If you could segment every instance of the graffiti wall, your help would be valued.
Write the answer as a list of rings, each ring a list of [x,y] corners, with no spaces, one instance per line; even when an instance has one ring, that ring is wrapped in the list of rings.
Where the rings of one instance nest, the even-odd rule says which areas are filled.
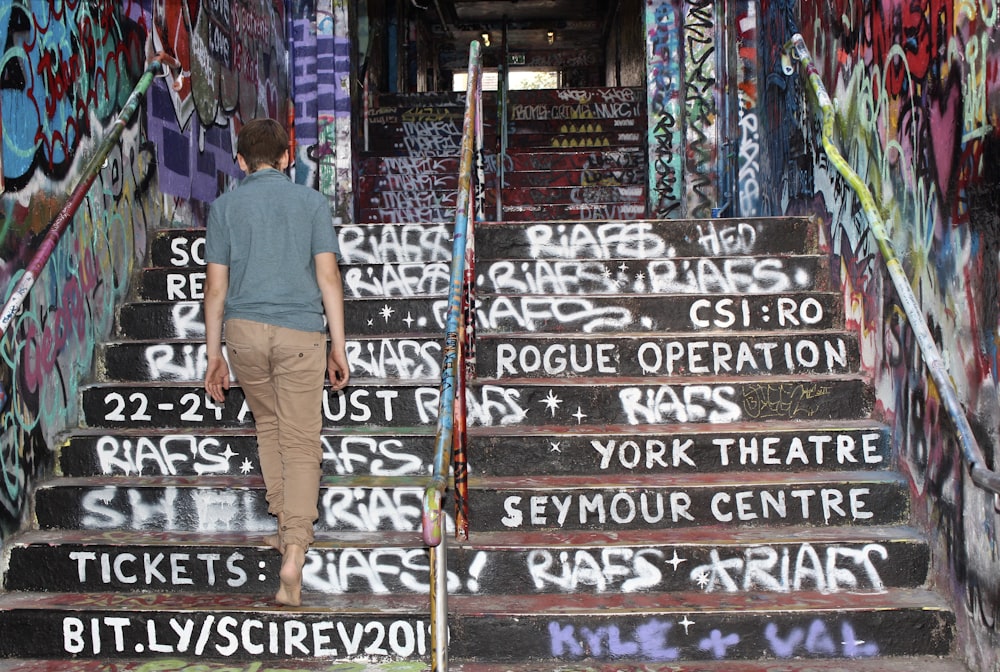
[[[716,48],[719,31],[724,29],[714,0],[658,0],[646,3],[647,82],[649,175],[649,214],[656,218],[709,217],[714,209],[723,206],[727,196],[721,193],[720,134],[724,120],[720,116],[719,58],[724,55]]]
[[[138,114],[127,124],[59,245],[0,343],[0,380],[8,397],[0,412],[0,458],[3,462],[0,496],[0,541],[20,526],[32,484],[49,470],[62,432],[79,421],[80,383],[91,374],[95,344],[110,333],[116,305],[125,295],[132,269],[146,255],[146,231],[158,227],[203,225],[210,200],[233,186],[239,176],[234,153],[236,133],[244,122],[262,115],[282,119],[298,132],[295,178],[325,190],[337,204],[350,201],[350,108],[347,88],[350,55],[346,0],[119,0],[95,3],[72,0],[16,0],[0,4],[0,122],[3,134],[0,215],[0,281],[8,296],[101,141],[105,137],[152,55],[159,54],[168,68],[154,81]],[[303,94],[295,110],[289,105],[293,88]]]
[[[861,336],[863,363],[875,375],[880,409],[897,439],[901,465],[911,479],[917,515],[936,536],[941,583],[951,588],[957,603],[963,635],[961,650],[973,669],[1000,670],[1000,563],[997,526],[1000,520],[992,498],[972,484],[958,456],[956,441],[937,390],[925,371],[896,293],[884,279],[884,266],[874,240],[867,233],[858,202],[825,159],[798,75],[785,70],[780,49],[797,22],[837,108],[836,140],[843,155],[872,190],[884,214],[891,239],[989,463],[994,466],[1000,428],[997,345],[1000,316],[997,290],[1000,216],[1000,4],[992,0],[931,0],[919,3],[885,0],[863,3],[834,0],[818,3],[789,3],[784,0],[760,0],[761,99],[756,110],[769,133],[761,149],[766,174],[782,175],[760,191],[759,203],[791,213],[818,213],[829,221],[833,251],[840,255],[849,318]]]

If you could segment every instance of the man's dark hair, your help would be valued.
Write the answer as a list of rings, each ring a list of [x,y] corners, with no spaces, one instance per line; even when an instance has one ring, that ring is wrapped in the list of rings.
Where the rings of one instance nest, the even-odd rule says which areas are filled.
[[[253,172],[264,167],[271,167],[279,169],[280,161],[285,151],[289,149],[289,138],[284,128],[275,120],[268,118],[258,118],[247,122],[239,131],[237,142],[237,153],[241,155],[246,163],[249,170]]]

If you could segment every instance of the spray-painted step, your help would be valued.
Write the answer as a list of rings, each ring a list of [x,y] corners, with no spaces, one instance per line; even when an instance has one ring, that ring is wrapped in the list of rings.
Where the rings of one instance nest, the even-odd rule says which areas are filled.
[[[629,131],[611,131],[587,133],[576,132],[558,133],[521,133],[509,136],[508,149],[512,153],[522,150],[544,149],[548,151],[559,150],[618,149],[622,150],[641,149],[645,143],[644,134],[638,130]]]
[[[403,263],[413,262],[450,261],[452,252],[452,225],[440,223],[408,223],[391,225],[338,225],[337,230],[341,251],[341,264]],[[173,229],[157,231],[151,238],[149,266],[179,269],[188,267],[195,268],[205,267],[204,246],[205,228],[192,229]]]
[[[811,254],[818,252],[816,222],[802,218],[760,218],[754,219],[681,220],[601,221],[589,222],[572,221],[540,223],[485,223],[476,225],[477,256],[481,259],[515,260],[522,259],[658,259],[712,256]]]
[[[645,92],[639,88],[585,88],[549,90],[513,91],[509,93],[509,119],[514,122],[554,119],[581,120],[593,120],[639,117],[645,116]]]
[[[600,118],[577,120],[555,119],[515,120],[508,123],[508,136],[512,136],[539,134],[558,134],[563,135],[605,133],[610,132],[635,131],[645,133],[644,118],[635,116],[614,118]]]
[[[870,421],[817,422],[800,420],[788,425],[672,425],[668,430],[658,425],[577,427],[544,426],[517,428],[474,427],[469,430],[470,474],[488,476],[511,476],[523,473],[524,463],[534,464],[537,475],[642,474],[714,472],[744,473],[812,470],[845,471],[862,469],[883,470],[890,466],[886,428]],[[138,474],[154,476],[259,475],[256,442],[251,426],[234,429],[180,432],[166,429],[77,430],[59,451],[60,474],[67,476],[129,476]],[[428,473],[433,458],[434,426],[418,428],[372,428],[362,431],[327,430],[322,436],[324,474],[332,475],[370,474],[381,477]]]
[[[447,297],[393,297],[369,299],[350,299],[345,302],[345,317],[348,333],[355,338],[383,336],[411,339],[443,335],[447,309]],[[139,340],[204,339],[205,332],[202,301],[146,301],[138,303],[128,303],[120,306],[116,329],[118,338]]]
[[[789,659],[799,656],[836,659],[950,654],[954,633],[954,617],[941,599],[928,590],[901,588],[875,594],[729,596],[707,603],[702,595],[654,593],[590,598],[515,595],[483,601],[479,596],[455,596],[450,602],[450,656],[457,661],[553,661],[594,663],[639,660],[675,661],[760,659]],[[6,635],[0,643],[0,657],[70,656],[107,660],[163,657],[168,654],[197,659],[256,660],[262,657],[425,661],[431,651],[426,596],[320,596],[298,609],[278,608],[252,595],[84,594],[33,595],[17,593],[0,597],[0,626]]]
[[[685,333],[714,334],[757,332],[799,332],[804,329],[819,330],[842,329],[844,319],[839,296],[829,292],[786,293],[757,295],[721,294],[710,296],[674,294],[650,295],[622,294],[617,296],[607,295],[497,295],[481,294],[477,304],[477,326],[480,333],[587,333]],[[416,300],[409,303],[415,310]]]
[[[645,202],[646,188],[640,185],[624,187],[597,184],[584,186],[575,185],[569,186],[508,188],[504,190],[503,200],[504,206],[525,205],[545,205],[604,204],[624,203],[637,204]]]
[[[450,542],[448,551],[449,593],[487,595],[557,593],[585,594],[701,591],[705,593],[832,592],[876,592],[895,587],[919,587],[926,581],[930,555],[925,541],[909,528],[835,528],[818,531],[771,529],[765,537],[758,529],[720,539],[675,531],[664,541],[662,533],[620,532],[613,535],[473,533],[474,542]],[[262,543],[260,535],[231,533],[46,531],[22,535],[11,543],[7,589],[49,592],[131,592],[142,591],[270,594],[276,591],[280,554]],[[311,594],[428,594],[430,557],[419,536],[412,533],[373,533],[341,533],[316,539],[306,557],[302,587]]]
[[[570,427],[552,425],[530,428],[479,428],[471,430],[468,454],[470,472],[475,475],[512,477],[524,473],[524,464],[532,464],[532,473],[539,476],[603,474],[612,476],[631,475],[667,475],[705,473],[750,473],[815,470],[820,471],[887,470],[891,465],[887,428],[869,420],[847,421],[837,423],[800,420],[793,423],[714,425],[676,425],[665,428],[659,425]]]
[[[588,186],[645,186],[645,177],[638,169],[613,166],[606,168],[594,165],[589,167],[555,172],[537,170],[527,171],[512,171],[504,174],[504,185],[506,189]]]
[[[500,665],[493,663],[459,663],[449,667],[455,672],[915,672],[971,672],[957,660],[931,656],[909,656],[892,658],[844,659],[820,660],[813,658],[766,660],[675,662],[666,667],[662,664],[643,661],[632,661],[604,663],[579,663],[571,665],[557,662],[532,662]],[[305,665],[305,672],[322,671],[327,672],[327,668],[320,668],[321,663],[314,663],[315,667]],[[102,670],[72,667],[67,672],[103,672]],[[203,672],[223,672],[220,663],[218,668],[209,666]],[[137,668],[119,666],[115,669],[127,672]],[[295,672],[278,666],[273,672]]]
[[[744,256],[718,257],[676,257],[657,259],[614,258],[590,259],[485,260],[476,266],[479,291],[491,293],[516,294],[635,294],[656,293],[751,294],[789,292],[829,288],[828,258],[824,255]],[[341,267],[345,298],[446,296],[451,284],[450,262],[422,262],[345,265]],[[167,268],[145,268],[140,272],[134,299],[146,301],[189,301],[204,299],[205,270],[197,267]]]
[[[750,219],[682,220],[577,221],[518,223],[479,223],[475,230],[478,259],[491,260],[552,259],[570,260],[635,259],[646,260],[712,256],[814,254],[819,252],[816,223],[806,218],[755,218]],[[449,262],[452,254],[452,222],[391,224],[341,225],[337,228],[343,264],[412,263]],[[150,266],[176,269],[204,267],[204,229],[173,229],[158,232],[152,237]]]
[[[450,263],[443,261],[433,262],[424,262],[343,265],[340,269],[346,299],[375,297],[446,296],[450,285]],[[158,268],[145,268],[140,272],[134,298],[141,301],[200,301],[204,299],[205,269],[196,267],[174,268]]]
[[[217,404],[208,397],[199,383],[136,382],[127,384],[94,384],[82,390],[82,413],[84,426],[117,430],[128,428],[148,430],[167,427],[179,433],[190,432],[198,428],[226,429],[252,426],[253,418],[240,387],[236,382],[227,393],[225,403]],[[347,390],[334,392],[328,387],[324,390],[322,406],[325,429],[380,426],[411,427],[435,425],[440,384],[437,380],[409,381],[367,379],[353,380]]]
[[[845,332],[815,332],[772,334],[755,333],[658,337],[650,335],[588,335],[578,334],[525,336],[482,334],[476,342],[477,372],[486,379],[571,377],[638,376],[805,374],[838,374],[859,370],[857,337]],[[196,382],[204,379],[206,363],[205,344],[199,341],[114,341],[97,346],[96,380],[101,381]],[[434,338],[374,338],[347,340],[347,355],[352,377],[409,380],[439,379],[441,375],[442,340]]]
[[[434,158],[416,157],[392,157],[370,156],[361,158],[359,167],[361,175],[365,176],[386,175],[406,175],[415,177],[427,175],[458,175],[460,164],[459,157],[438,157]]]
[[[382,209],[426,209],[430,208],[445,209],[452,209],[456,206],[458,195],[456,190],[440,191],[424,190],[426,191],[380,190],[375,192],[363,193],[360,202],[362,208],[371,210]]]
[[[581,171],[609,172],[613,174],[617,171],[643,171],[646,164],[646,156],[642,148],[594,149],[573,151],[551,150],[518,151],[506,155],[503,160],[505,175],[525,171],[546,171],[555,177],[558,173],[570,171]]]
[[[175,340],[171,341],[118,341],[101,343],[97,348],[96,380],[103,382],[116,381],[136,381],[191,382],[203,380],[207,364],[206,348],[203,341]],[[377,338],[347,339],[346,348],[352,377],[415,380],[438,379],[441,373],[442,338],[428,338]]]
[[[524,336],[485,334],[479,336],[476,345],[476,364],[478,377],[494,380],[523,377],[563,378],[587,376],[627,376],[736,375],[843,374],[859,371],[860,357],[856,335],[844,332],[807,331],[798,333],[768,334],[680,335],[671,337],[646,335],[602,336],[578,334]]]
[[[101,476],[260,476],[256,437],[252,426],[221,432],[209,428],[202,432],[179,432],[166,429],[83,430],[75,431],[60,449],[58,458],[61,474],[70,477]],[[321,435],[323,473],[330,476],[348,476],[358,474],[370,474],[374,476],[398,476],[427,474],[434,458],[434,427],[421,428],[373,428],[369,431],[348,433],[329,429]]]
[[[819,660],[813,659],[794,659],[786,661],[707,661],[670,663],[669,672],[914,672],[971,672],[956,660],[925,656],[892,658]],[[408,663],[400,661],[355,663],[348,662],[332,663],[328,660],[307,660],[279,661],[259,656],[246,666],[239,666],[232,662],[196,661],[174,656],[171,660],[158,663],[158,672],[178,672],[196,669],[200,672],[364,672],[427,672],[427,663],[420,661]],[[667,672],[663,664],[636,661],[625,664],[613,663],[581,663],[573,664],[534,661],[514,664],[472,663],[450,662],[449,669],[455,672],[623,672]],[[9,659],[0,661],[0,672],[107,672],[107,665],[101,661],[69,659],[33,660]],[[115,662],[115,672],[150,672],[148,661],[120,660]]]
[[[359,222],[366,224],[375,224],[384,223],[393,224],[431,222],[455,222],[455,208],[434,207],[412,208],[390,208],[362,208],[359,214]]]
[[[556,205],[533,204],[529,205],[504,205],[502,209],[504,221],[515,221],[519,222],[536,221],[552,221],[565,220],[588,221],[616,219],[641,219],[646,217],[645,204],[584,204]]]
[[[617,476],[469,478],[469,498],[473,505],[477,531],[533,531],[668,530],[688,528],[727,530],[764,526],[880,526],[905,524],[909,512],[905,480],[897,474],[882,472],[788,472],[747,475],[723,474]],[[258,477],[120,477],[54,478],[37,489],[36,514],[40,529],[140,530],[271,533],[276,525],[268,514],[262,479]],[[426,476],[394,477],[340,476],[322,478],[316,531],[376,532],[382,529],[416,533],[421,529],[422,499]]]
[[[476,266],[479,291],[502,294],[550,294],[561,295],[584,294],[721,294],[754,294],[792,292],[829,289],[828,257],[824,255],[787,255],[783,256],[675,257],[664,259],[556,259],[483,261]]]
[[[863,418],[872,408],[873,395],[866,379],[856,375],[833,377],[815,376],[703,378],[582,378],[563,381],[540,379],[472,383],[467,392],[467,420],[470,426],[499,427],[563,424],[570,426],[762,422],[793,420],[842,420]],[[238,382],[228,391],[224,404],[213,403],[198,383],[136,383],[126,384],[93,384],[82,390],[82,409],[85,426],[93,428],[140,428],[169,427],[181,431],[207,427],[228,428],[251,425],[253,419]],[[355,428],[377,426],[415,427],[436,424],[439,398],[438,381],[392,381],[369,379],[356,381],[345,391],[324,390],[322,406],[325,427]]]
[[[501,295],[481,294],[477,302],[477,327],[480,333],[599,333],[604,332],[649,333],[797,332],[807,329],[821,330],[842,329],[844,318],[839,295],[829,292],[792,292],[785,294],[764,294],[758,295],[720,294],[709,297],[692,294],[637,295],[631,294],[586,296],[580,295]],[[345,301],[346,332],[354,338],[384,336],[410,339],[444,334],[447,309],[447,297],[383,297]],[[203,304],[198,301],[163,302],[149,301],[121,305],[117,322],[116,338],[143,340],[204,339]]]

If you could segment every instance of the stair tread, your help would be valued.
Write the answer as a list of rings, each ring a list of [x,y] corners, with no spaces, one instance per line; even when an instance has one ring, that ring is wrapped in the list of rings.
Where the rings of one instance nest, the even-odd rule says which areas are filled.
[[[804,543],[871,543],[894,542],[924,544],[927,538],[918,530],[909,526],[835,527],[792,526],[787,528],[744,528],[719,532],[710,527],[676,528],[665,535],[663,531],[649,529],[606,531],[471,531],[469,540],[457,540],[450,536],[447,541],[449,548],[487,550],[516,550],[533,548],[655,546],[738,546],[764,544],[777,545]],[[18,534],[9,540],[10,549],[32,546],[74,545],[105,546],[110,545],[184,547],[209,545],[230,548],[265,548],[259,533],[138,530],[119,530],[110,539],[107,532],[95,530],[40,530],[32,529]],[[424,546],[419,533],[391,531],[368,532],[345,530],[334,533],[318,531],[312,549],[344,548],[378,548]]]
[[[609,614],[707,614],[799,612],[845,612],[883,610],[951,611],[950,605],[935,591],[923,588],[889,588],[881,592],[864,593],[856,592],[821,593],[802,591],[791,593],[712,593],[709,600],[703,592],[577,594],[516,594],[494,595],[487,600],[478,595],[450,595],[448,602],[452,617],[463,617]],[[309,613],[327,614],[332,610],[346,615],[369,614],[422,614],[428,611],[427,595],[308,594],[302,607],[293,608],[276,605],[267,597],[252,594],[160,593],[58,593],[10,592],[0,595],[0,611],[58,609],[70,611],[103,607],[107,610],[200,611],[229,612],[239,610],[282,613],[287,615]]]
[[[531,476],[469,476],[469,486],[478,489],[530,490],[550,488],[569,489],[608,489],[634,487],[661,489],[683,486],[691,488],[708,488],[750,486],[821,484],[835,482],[896,484],[905,482],[905,477],[897,472],[860,470],[831,472],[819,471],[797,471],[738,473],[716,472],[687,473],[559,475]],[[112,476],[99,475],[74,477],[56,476],[39,485],[39,490],[69,487],[84,487],[93,488],[105,486],[124,487],[231,488],[254,489],[263,487],[263,477],[247,475],[150,476],[146,475]],[[394,487],[423,488],[429,483],[429,475],[384,476],[358,475],[323,475],[320,487]]]
[[[657,663],[624,660],[613,663],[585,662],[574,663],[537,661],[510,664],[453,662],[448,668],[454,672],[915,672],[969,672],[968,668],[957,660],[933,657],[907,657],[901,658],[810,660],[712,661]],[[84,660],[35,660],[9,659],[0,661],[0,672],[107,672],[108,664],[102,661]],[[258,657],[255,661],[259,669],[271,672],[331,672],[340,668],[330,660],[270,660]],[[175,655],[172,662],[164,662],[152,669],[173,672],[196,668],[201,672],[231,672],[235,670],[232,662],[185,661],[183,656]],[[345,665],[344,672],[363,670],[370,672],[428,672],[431,668],[424,662],[401,663],[397,661],[383,664],[368,662],[362,667]],[[113,667],[119,672],[148,672],[151,668],[148,660],[136,661],[118,660]]]

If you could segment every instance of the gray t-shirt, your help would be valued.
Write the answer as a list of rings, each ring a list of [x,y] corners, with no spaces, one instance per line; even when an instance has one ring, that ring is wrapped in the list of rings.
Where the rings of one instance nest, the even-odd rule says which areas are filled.
[[[322,331],[324,327],[322,297],[316,278],[314,255],[325,252],[340,253],[327,198],[309,187],[292,182],[283,172],[265,167],[247,176],[236,189],[219,196],[210,207],[206,236],[205,258],[207,262],[229,266],[229,285],[225,303],[225,319],[240,318],[305,331]]]

